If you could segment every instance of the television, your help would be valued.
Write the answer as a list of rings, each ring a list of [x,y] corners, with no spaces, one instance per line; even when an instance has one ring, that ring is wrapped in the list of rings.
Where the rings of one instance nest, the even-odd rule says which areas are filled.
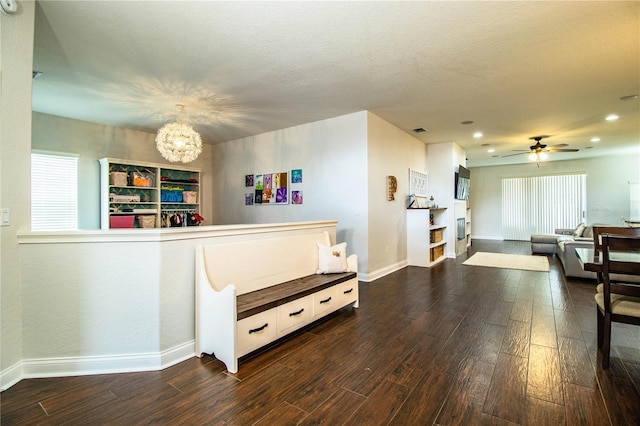
[[[470,184],[470,172],[471,171],[460,165],[459,164],[458,170],[455,174],[455,199],[460,200],[469,200]]]

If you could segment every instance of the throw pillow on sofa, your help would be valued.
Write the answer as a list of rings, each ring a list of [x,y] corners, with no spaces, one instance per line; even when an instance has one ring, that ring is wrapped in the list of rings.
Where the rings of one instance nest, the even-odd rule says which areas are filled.
[[[581,237],[585,229],[585,225],[584,223],[580,223],[576,228],[573,233],[574,238]]]

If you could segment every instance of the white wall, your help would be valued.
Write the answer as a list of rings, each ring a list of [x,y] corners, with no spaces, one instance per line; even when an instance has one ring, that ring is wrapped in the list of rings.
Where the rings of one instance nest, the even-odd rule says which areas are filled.
[[[79,212],[78,225],[80,229],[100,229],[100,167],[97,159],[106,157],[162,164],[173,164],[163,158],[155,147],[155,133],[151,133],[87,122],[33,112],[32,141],[32,149],[59,152],[79,154],[78,169],[78,208]],[[201,169],[201,215],[205,218],[204,225],[213,224],[213,200],[210,195],[212,178],[210,171],[212,150],[210,145],[204,145],[202,154],[187,166]]]
[[[1,384],[11,380],[22,357],[22,294],[20,276],[17,232],[29,228],[30,196],[30,171],[31,97],[31,76],[33,65],[33,45],[35,2],[18,2],[18,11],[15,15],[0,14],[0,144],[0,207],[10,209],[11,224],[0,229],[0,297],[1,311],[0,358]]]
[[[426,144],[373,114],[367,113],[368,156],[368,217],[369,221],[368,232],[368,268],[365,278],[372,280],[405,266],[407,261],[406,216],[407,199],[409,194],[409,168],[421,171],[426,171]],[[387,176],[396,176],[398,186],[394,201],[387,201]]]
[[[355,113],[219,144],[213,147],[213,174],[214,222],[219,224],[291,222],[314,220],[338,220],[337,241],[347,241],[348,252],[358,254],[359,271],[367,271],[368,224],[367,165],[367,111]],[[253,187],[245,188],[245,175],[278,172],[289,172],[293,169],[303,169],[303,183],[292,184],[290,189],[303,191],[303,205],[244,205],[244,193],[253,192]]]
[[[629,181],[640,182],[640,154],[593,158],[581,160],[553,161],[541,163],[539,169],[534,163],[505,166],[471,168],[471,190],[470,201],[472,212],[472,238],[485,239],[502,239],[501,214],[502,201],[501,192],[501,179],[505,177],[518,177],[581,172],[587,172],[587,222],[622,225],[621,217],[629,218]]]

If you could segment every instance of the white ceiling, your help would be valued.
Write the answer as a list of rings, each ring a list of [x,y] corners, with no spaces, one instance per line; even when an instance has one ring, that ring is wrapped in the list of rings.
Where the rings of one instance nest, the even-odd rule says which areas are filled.
[[[217,143],[364,110],[368,110],[427,143],[454,142],[466,149],[469,167],[529,161],[526,155],[497,159],[533,144],[528,138],[542,133],[553,136],[544,142],[581,149],[578,153],[553,153],[552,161],[640,150],[640,111],[638,99],[621,101],[620,96],[640,94],[640,2],[475,1],[431,2],[363,1],[335,2],[39,1],[37,5],[34,68],[43,72],[33,87],[33,111],[93,122],[150,131],[177,117],[175,104],[184,104],[186,117],[202,135],[204,143]],[[611,112],[621,117],[613,123],[603,120]],[[476,130],[485,133],[481,140],[471,137]],[[418,135],[411,130],[419,126],[428,130]],[[488,144],[497,151],[491,155],[482,144]],[[589,142],[594,135],[602,138],[599,143]]]

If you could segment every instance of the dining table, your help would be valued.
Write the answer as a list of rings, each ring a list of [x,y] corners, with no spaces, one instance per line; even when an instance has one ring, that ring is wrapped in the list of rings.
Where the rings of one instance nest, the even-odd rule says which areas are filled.
[[[582,268],[586,271],[590,271],[598,273],[602,272],[602,253],[590,248],[576,248],[575,250]],[[640,264],[640,252],[610,252],[610,260],[617,261],[636,262]]]

